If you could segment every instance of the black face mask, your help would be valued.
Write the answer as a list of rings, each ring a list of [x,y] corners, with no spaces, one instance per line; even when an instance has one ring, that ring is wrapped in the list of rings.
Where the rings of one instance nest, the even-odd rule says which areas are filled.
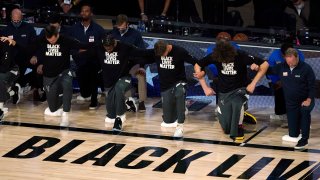
[[[22,22],[23,21],[13,22],[12,20],[12,25],[17,28],[19,28],[21,26]]]

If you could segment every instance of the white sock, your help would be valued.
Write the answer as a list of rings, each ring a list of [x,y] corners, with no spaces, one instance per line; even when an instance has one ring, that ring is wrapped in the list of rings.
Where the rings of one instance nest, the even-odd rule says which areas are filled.
[[[2,102],[0,102],[0,109],[3,109],[4,105],[4,103]]]

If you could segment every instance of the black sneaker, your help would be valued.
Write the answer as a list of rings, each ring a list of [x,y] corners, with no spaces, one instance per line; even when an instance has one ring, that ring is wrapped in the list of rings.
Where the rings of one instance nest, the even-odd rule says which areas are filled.
[[[90,102],[89,108],[90,110],[94,110],[98,108],[98,102],[96,101],[91,101],[91,104]]]
[[[46,97],[46,92],[45,91],[41,91],[40,96],[40,100],[41,102],[45,102],[47,98]]]
[[[247,112],[244,112],[244,117],[243,121],[244,123],[253,124],[257,124],[257,120],[256,117],[251,114]]]
[[[308,140],[306,139],[301,138],[298,142],[296,146],[293,148],[297,150],[302,150],[306,148],[308,145]]]
[[[135,105],[135,100],[131,97],[130,96],[126,102],[127,110],[127,111],[132,112],[136,112],[137,110],[136,103]]]
[[[4,116],[4,113],[2,109],[0,109],[0,122],[1,122]]]
[[[12,96],[12,100],[13,104],[18,104],[20,100],[20,93],[19,93],[21,89],[20,85],[17,83],[12,87],[13,92],[14,90],[14,95]]]
[[[231,135],[231,140],[232,138],[235,142],[239,141],[243,141],[244,139],[244,129],[242,125],[239,125],[238,128],[238,135],[236,137],[232,136]]]
[[[120,117],[117,117],[115,120],[113,128],[113,131],[120,132],[121,132],[122,128],[122,122]]]
[[[138,103],[140,104],[138,106],[139,112],[144,112],[146,110],[145,106],[144,101],[142,101]]]

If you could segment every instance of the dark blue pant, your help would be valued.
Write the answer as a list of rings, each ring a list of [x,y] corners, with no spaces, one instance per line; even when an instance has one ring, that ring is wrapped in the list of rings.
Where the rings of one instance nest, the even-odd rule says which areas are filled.
[[[309,139],[310,130],[311,118],[311,112],[314,107],[314,101],[313,99],[309,107],[301,106],[296,107],[298,108],[293,108],[287,109],[288,126],[289,132],[289,136],[292,137],[298,137],[301,130],[302,138],[305,139]]]

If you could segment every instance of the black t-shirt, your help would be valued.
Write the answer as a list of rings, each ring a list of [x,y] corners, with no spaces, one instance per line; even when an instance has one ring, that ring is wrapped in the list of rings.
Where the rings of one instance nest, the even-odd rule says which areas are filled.
[[[173,45],[171,50],[166,57],[158,57],[160,56],[155,57],[155,61],[157,65],[159,75],[161,92],[162,92],[176,85],[179,81],[184,82],[186,81],[185,67],[184,62],[186,62],[194,65],[194,64],[198,62],[195,58],[190,55],[186,50],[178,46]]]
[[[42,57],[41,59],[42,61],[38,64],[43,64],[43,75],[46,77],[54,77],[58,75],[64,71],[65,70],[70,68],[70,50],[73,49],[83,48],[84,49],[88,48],[89,44],[83,44],[76,40],[60,35],[59,38],[55,44],[51,44],[47,41],[45,37],[41,37],[37,39],[31,48],[33,53],[37,51],[38,55]]]
[[[98,60],[99,60],[103,73],[103,77],[104,85],[106,88],[112,87],[117,82],[119,78],[126,76],[130,76],[129,71],[133,64],[139,64],[141,60],[142,61],[148,61],[144,59],[136,58],[137,57],[142,57],[147,55],[146,50],[140,49],[137,48],[132,45],[130,45],[125,43],[117,42],[117,44],[111,53],[106,52],[103,46],[101,45],[92,49],[86,53],[81,55],[82,56],[89,55],[87,56],[92,56],[96,55]],[[96,58],[91,58],[94,59]]]
[[[204,67],[210,64],[214,64],[217,66],[218,72],[218,77],[219,81],[218,82],[219,92],[226,93],[239,88],[244,87],[248,85],[249,81],[247,77],[247,66],[252,64],[254,63],[258,65],[261,65],[264,61],[263,59],[250,55],[243,51],[239,50],[238,49],[234,62],[226,63],[222,63],[217,61],[212,58],[210,54],[199,61],[199,66]]]

